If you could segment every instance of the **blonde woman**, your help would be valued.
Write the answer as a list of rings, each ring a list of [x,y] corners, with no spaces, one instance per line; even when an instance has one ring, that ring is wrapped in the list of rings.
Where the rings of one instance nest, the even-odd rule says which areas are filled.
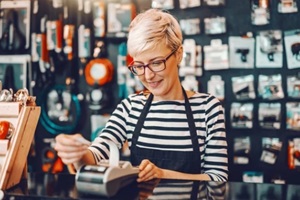
[[[128,67],[133,74],[138,77],[147,90],[138,94],[132,94],[118,105],[102,132],[93,142],[90,146],[86,146],[76,141],[80,134],[70,135],[61,134],[56,137],[56,144],[55,148],[65,164],[74,164],[78,167],[84,164],[97,164],[103,159],[109,159],[109,150],[106,141],[111,140],[121,149],[125,142],[129,143],[131,164],[139,167],[138,182],[147,181],[154,178],[200,180],[227,181],[228,177],[227,156],[227,146],[223,110],[221,104],[215,97],[208,94],[183,90],[179,77],[178,67],[183,57],[182,34],[178,21],[170,14],[157,9],[150,9],[136,16],[130,26],[127,44],[129,53],[134,60]]]

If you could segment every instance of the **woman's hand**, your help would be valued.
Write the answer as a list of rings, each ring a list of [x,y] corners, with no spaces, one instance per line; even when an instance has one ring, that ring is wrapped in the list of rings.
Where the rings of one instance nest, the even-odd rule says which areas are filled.
[[[56,143],[54,147],[54,148],[57,152],[58,156],[62,159],[63,163],[67,165],[70,164],[79,162],[83,156],[84,155],[86,154],[88,146],[89,146],[88,143],[84,144],[83,142],[80,142],[85,140],[81,134],[68,135],[66,134],[59,134],[55,139]]]
[[[149,160],[145,159],[144,161],[143,159],[139,166],[140,173],[139,171],[137,182],[149,181],[148,180],[159,178],[157,179],[159,179],[163,177],[163,170],[159,168],[151,162]]]
[[[149,199],[147,198],[153,194],[153,191],[160,181],[160,179],[152,179],[152,180],[144,182],[142,182],[138,184],[139,192],[139,200],[144,200]]]

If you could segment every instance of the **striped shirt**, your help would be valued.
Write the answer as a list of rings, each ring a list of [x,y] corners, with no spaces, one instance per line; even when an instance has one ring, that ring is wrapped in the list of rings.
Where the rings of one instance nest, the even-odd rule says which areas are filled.
[[[177,180],[179,181],[171,180],[167,180],[165,181],[160,181],[155,187],[151,194],[152,195],[147,198],[149,200],[161,200],[167,199],[178,200],[186,200],[195,199],[191,196],[193,192],[197,195],[196,199],[203,200],[210,199],[219,200],[223,200],[225,199],[226,189],[226,183],[222,182],[216,182],[208,181],[210,182],[203,181],[199,182],[199,186],[197,191],[193,191],[193,183],[195,182],[189,181],[183,181]],[[141,190],[143,193],[143,186],[138,188],[142,188]],[[144,186],[148,189],[150,187]]]
[[[228,169],[227,146],[225,128],[225,123],[223,109],[218,99],[208,94],[200,93],[195,93],[189,100],[194,119],[198,137],[201,166],[199,166],[202,172],[210,176],[213,181],[227,181],[228,175]],[[153,101],[145,121],[137,142],[137,146],[141,148],[154,149],[166,151],[193,151],[192,143],[189,129],[184,100],[174,100],[170,101]],[[96,162],[99,163],[101,159],[107,159],[109,155],[108,145],[104,141],[108,139],[111,140],[117,144],[120,149],[127,139],[130,148],[132,135],[140,115],[143,109],[147,99],[142,93],[131,95],[120,103],[112,114],[104,129],[89,148],[93,152]]]

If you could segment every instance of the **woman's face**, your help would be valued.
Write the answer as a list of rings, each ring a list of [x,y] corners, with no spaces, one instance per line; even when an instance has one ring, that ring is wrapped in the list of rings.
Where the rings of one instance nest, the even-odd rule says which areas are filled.
[[[179,57],[180,57],[179,53],[181,52],[181,48],[180,48],[172,53],[172,50],[168,48],[164,45],[162,45],[154,49],[146,51],[133,58],[135,62],[137,61],[142,63],[145,65],[151,62],[167,58],[165,64],[166,68],[162,71],[156,72],[151,71],[147,66],[145,69],[145,74],[138,76],[143,85],[154,95],[154,100],[167,100],[178,99],[178,94],[181,95],[181,90],[181,86],[178,74],[178,65],[180,61]]]

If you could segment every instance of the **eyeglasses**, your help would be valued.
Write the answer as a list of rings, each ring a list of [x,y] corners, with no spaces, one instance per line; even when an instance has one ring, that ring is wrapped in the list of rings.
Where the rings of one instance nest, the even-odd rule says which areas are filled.
[[[174,49],[169,55],[162,59],[157,59],[152,61],[147,64],[145,64],[141,62],[137,61],[133,61],[128,67],[129,69],[134,75],[139,76],[144,74],[145,72],[145,68],[147,67],[153,72],[159,72],[165,70],[166,66],[166,62],[177,50],[178,49]]]

